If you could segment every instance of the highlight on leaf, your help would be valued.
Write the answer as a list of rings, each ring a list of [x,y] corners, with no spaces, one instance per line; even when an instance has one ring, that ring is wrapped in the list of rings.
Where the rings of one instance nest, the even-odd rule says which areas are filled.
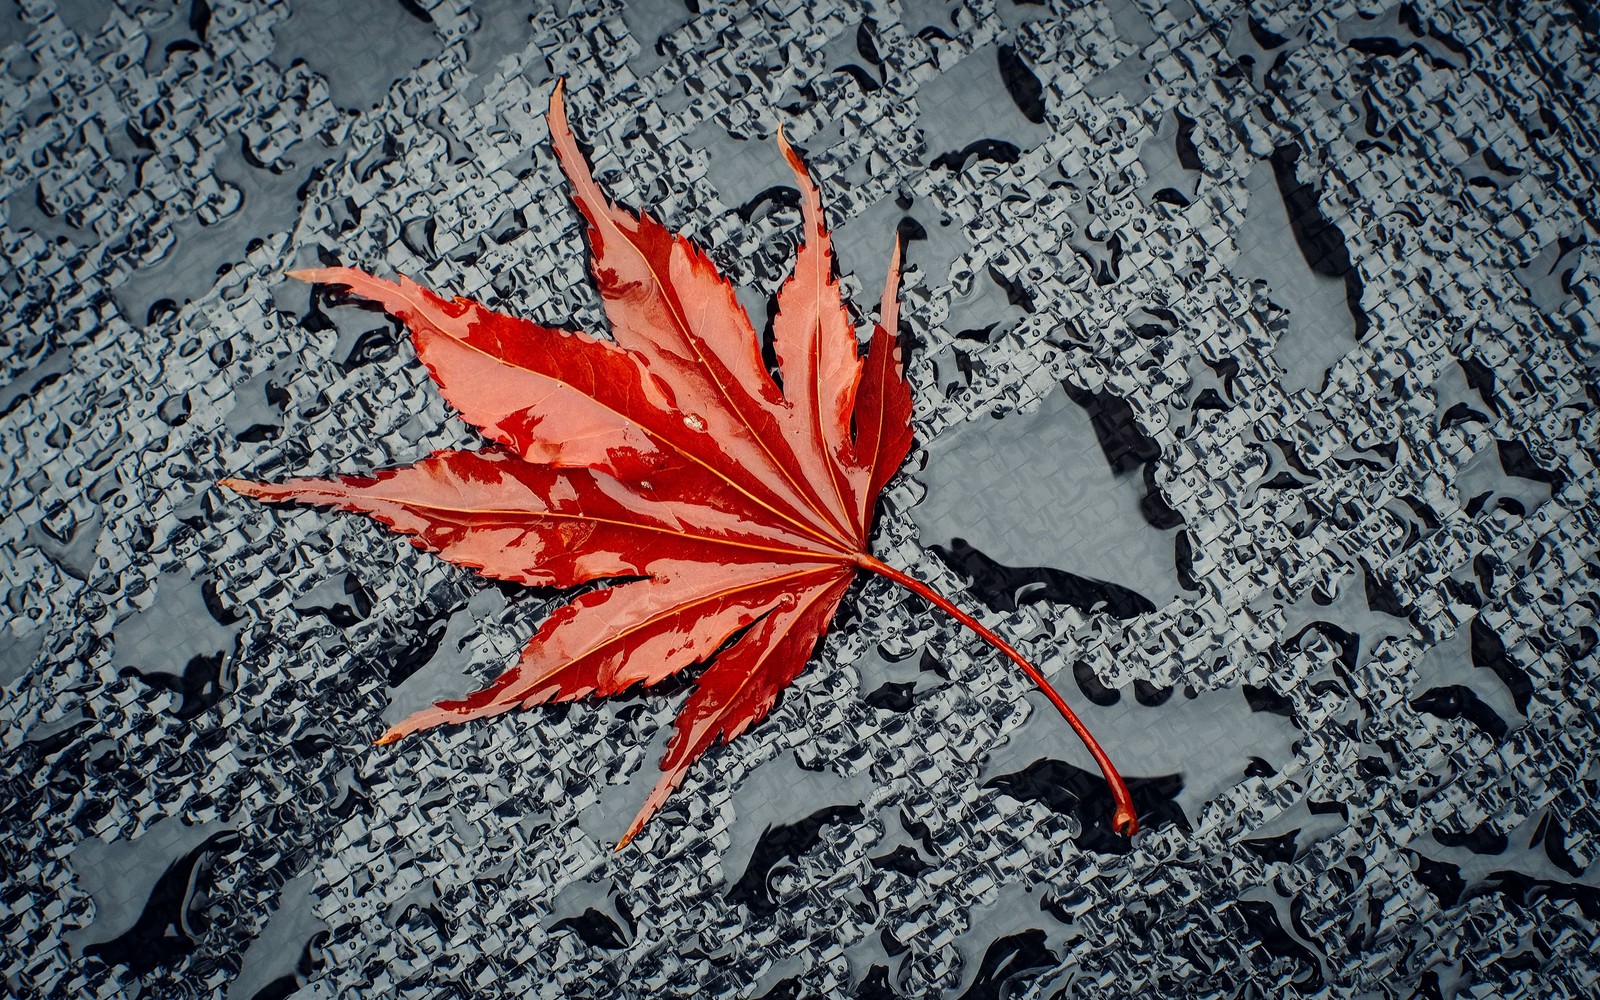
[[[866,569],[919,594],[996,647],[1038,685],[1095,756],[1116,803],[1114,826],[1131,835],[1138,824],[1128,789],[1106,755],[1044,675],[1009,644],[951,601],[867,551],[876,499],[910,450],[912,399],[897,337],[900,246],[895,242],[877,321],[863,356],[841,292],[820,193],[800,156],[779,133],[778,144],[801,193],[803,237],[792,272],[779,289],[773,334],[779,381],[765,367],[754,327],[727,281],[701,249],[645,213],[617,205],[599,188],[569,126],[562,84],[557,83],[548,113],[551,142],[586,228],[591,273],[602,299],[611,338],[548,327],[496,312],[464,297],[445,298],[402,276],[391,282],[345,266],[290,272],[300,280],[345,288],[401,320],[444,399],[493,443],[480,451],[447,450],[374,475],[292,479],[275,485],[228,479],[221,484],[262,502],[307,504],[367,515],[424,550],[490,578],[529,586],[569,588],[605,580],[548,616],[514,663],[479,691],[418,711],[386,731],[377,742],[551,702],[615,695],[705,665],[675,722],[658,781],[617,847],[631,841],[704,753],[760,722],[806,665],[859,570]]]

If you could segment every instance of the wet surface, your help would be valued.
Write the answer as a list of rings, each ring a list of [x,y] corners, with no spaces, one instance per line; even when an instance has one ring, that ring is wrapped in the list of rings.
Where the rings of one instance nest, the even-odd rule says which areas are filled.
[[[205,914],[210,871],[216,855],[237,846],[239,834],[212,824],[186,828],[174,820],[154,825],[143,839],[131,842],[86,842],[74,855],[80,868],[79,881],[96,900],[96,922],[69,937],[78,952],[144,973],[179,960],[195,949],[207,928]]]
[[[0,286],[14,305],[0,320],[0,585],[9,614],[0,646],[7,766],[0,774],[0,991],[9,996],[220,997],[506,995],[968,997],[1087,995],[1586,996],[1600,907],[1595,800],[1597,286],[1594,18],[1575,6],[1130,4],[750,4],[104,3],[83,0],[0,9]],[[536,709],[375,749],[384,724],[489,677],[518,652],[555,595],[482,582],[351,518],[256,508],[213,487],[218,478],[377,468],[476,440],[432,390],[396,324],[282,278],[292,266],[352,264],[480,298],[522,315],[605,331],[541,118],[560,74],[608,191],[708,243],[760,328],[796,243],[797,200],[770,136],[780,123],[818,175],[857,323],[874,317],[892,233],[907,241],[901,328],[917,403],[915,451],[883,498],[875,553],[931,582],[1024,649],[1072,702],[1131,780],[1146,832],[1117,837],[1093,762],[1043,698],[980,641],[879,580],[856,585],[809,667],[761,726],[706,756],[641,843],[610,850],[650,785],[688,683],[599,705]]]
[[[1284,368],[1285,388],[1320,388],[1328,368],[1356,347],[1355,324],[1347,307],[1343,279],[1315,272],[1297,245],[1273,163],[1260,163],[1253,169],[1246,182],[1250,200],[1239,236],[1240,256],[1234,266],[1242,273],[1259,275],[1267,282],[1267,293],[1274,307],[1284,311],[1277,317],[1280,334],[1274,357]]]
[[[1136,429],[1132,441],[1101,442],[1095,430],[1093,401],[1064,388],[1049,394],[1036,411],[978,420],[947,431],[929,446],[926,468],[918,477],[928,492],[912,512],[924,545],[942,545],[941,558],[971,578],[983,577],[979,597],[996,610],[1011,610],[1018,599],[1051,599],[1089,611],[1104,604],[1116,618],[1129,617],[1167,603],[1181,591],[1172,554],[1176,527],[1156,528],[1141,510],[1145,492]],[[996,565],[1045,569],[996,571]],[[1133,422],[1131,415],[1118,413],[1125,425]]]
[[[265,925],[243,953],[239,975],[227,987],[226,1000],[262,1000],[276,996],[290,996],[303,985],[320,962],[315,948],[327,937],[328,927],[313,912],[316,881],[312,872],[294,877],[282,887],[276,906]]]

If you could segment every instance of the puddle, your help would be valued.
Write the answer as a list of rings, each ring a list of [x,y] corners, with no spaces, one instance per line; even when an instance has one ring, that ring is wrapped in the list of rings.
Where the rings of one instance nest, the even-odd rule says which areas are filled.
[[[1348,825],[1347,820],[1337,812],[1319,803],[1314,809],[1303,795],[1282,812],[1250,832],[1240,844],[1266,863],[1293,863],[1303,858],[1319,844],[1333,837]]]
[[[101,0],[57,0],[55,6],[57,14],[68,28],[85,41],[95,38],[107,22],[109,13],[107,4]]]
[[[962,961],[962,971],[957,996],[962,1000],[1000,1000],[1021,994],[1026,983],[1034,983],[1040,975],[1057,964],[1067,931],[1059,922],[1044,912],[1040,894],[1013,884],[1001,888],[996,899],[991,902],[974,906],[967,918],[969,930],[954,940]]]
[[[1141,699],[1131,690],[1110,705],[1082,696],[1068,677],[1051,679],[1091,731],[1096,735],[1130,785],[1146,827],[1172,824],[1186,831],[1209,801],[1241,781],[1257,759],[1279,771],[1294,758],[1293,747],[1303,734],[1289,719],[1254,707],[1237,688],[1202,692],[1172,691]],[[1038,694],[1029,694],[1031,715],[990,757],[983,769],[986,786],[1006,789],[1015,798],[1061,795],[1046,806],[1080,818],[1080,846],[1092,850],[1121,850],[1126,841],[1110,831],[1111,800],[1097,767],[1060,715]]]
[[[1357,347],[1355,323],[1346,304],[1345,281],[1318,273],[1308,265],[1295,240],[1272,163],[1262,161],[1253,168],[1247,179],[1248,198],[1245,219],[1236,238],[1241,254],[1229,268],[1243,280],[1265,280],[1270,300],[1286,312],[1274,357],[1284,369],[1282,380],[1286,389],[1317,389],[1323,384],[1328,368]]]
[[[113,663],[121,675],[134,678],[149,689],[146,697],[163,690],[173,696],[167,710],[180,720],[189,720],[214,707],[234,689],[240,633],[237,614],[222,601],[209,579],[190,578],[185,570],[159,577],[154,584],[155,601],[150,608],[118,625]]]
[[[1063,390],[1050,393],[1036,410],[995,419],[981,418],[948,429],[931,442],[925,469],[917,475],[926,487],[926,498],[910,511],[924,545],[949,545],[959,537],[993,561],[1012,567],[1047,567],[1091,580],[1104,580],[1136,593],[1159,608],[1183,593],[1175,568],[1174,546],[1178,529],[1155,529],[1141,512],[1146,493],[1143,475],[1134,471],[1115,472],[1098,441],[1089,413]]]
[[[0,689],[8,689],[26,677],[30,669],[38,659],[49,632],[48,626],[36,625],[19,636],[9,630],[0,639]]]
[[[1527,452],[1513,443],[1496,441],[1477,452],[1459,469],[1456,485],[1464,511],[1472,517],[1484,510],[1502,510],[1520,517],[1533,512],[1551,498],[1553,483],[1532,478],[1544,472],[1536,467],[1530,469],[1523,462]],[[1519,472],[1507,471],[1508,463]]]
[[[1465,46],[1447,34],[1436,33],[1422,23],[1415,10],[1407,3],[1394,3],[1373,16],[1361,12],[1338,23],[1337,38],[1357,51],[1370,56],[1400,58],[1413,51],[1434,67],[1441,69],[1461,69],[1468,63]]]
[[[268,235],[291,230],[302,208],[301,188],[320,169],[332,160],[332,153],[308,142],[292,146],[280,172],[248,164],[244,150],[245,137],[237,136],[218,155],[213,177],[224,193],[225,214],[209,219],[192,214],[181,215],[173,225],[173,246],[158,262],[134,269],[112,294],[129,323],[141,329],[162,312],[194,300],[210,290],[229,262],[242,261],[252,245]]]
[[[1151,65],[1139,52],[1158,38],[1149,17],[1136,5],[1129,3],[1113,3],[1108,5],[1108,12],[1118,40],[1136,50],[1112,66],[1092,76],[1083,88],[1088,96],[1103,101],[1118,95],[1131,107],[1139,107],[1152,95],[1153,90],[1147,78]]]
[[[385,724],[391,725],[439,700],[457,698],[481,686],[512,662],[509,657],[489,672],[474,668],[465,645],[486,627],[498,632],[510,627],[503,619],[508,606],[505,596],[498,588],[486,587],[473,595],[466,603],[444,608],[439,617],[418,621],[412,630],[410,642],[397,643],[390,661],[388,676],[392,688],[390,705],[384,714]]]
[[[1585,253],[1589,248],[1589,242],[1580,234],[1574,238],[1561,237],[1541,248],[1537,256],[1524,267],[1513,272],[1528,293],[1530,302],[1548,318],[1557,317],[1573,294],[1573,283],[1578,277]]]
[[[96,918],[86,927],[67,931],[63,936],[78,954],[112,964],[125,965],[138,975],[170,965],[196,950],[205,931],[208,896],[217,889],[208,876],[217,859],[240,845],[240,835],[220,822],[190,827],[170,818],[159,821],[134,840],[108,842],[93,839],[76,845],[69,858],[80,888],[94,898]]]
[[[920,113],[918,124],[928,145],[927,158],[931,164],[942,155],[955,154],[954,164],[959,165],[970,159],[959,152],[982,140],[1002,141],[1021,151],[1032,150],[1051,136],[1049,128],[1028,118],[1007,87],[1000,60],[1000,44],[991,44],[975,49],[951,68],[920,86],[914,98]]]
[[[629,32],[639,44],[638,52],[629,59],[629,67],[637,78],[646,78],[666,63],[666,57],[657,46],[661,39],[690,20],[695,4],[681,0],[631,0],[622,7],[621,14]]]
[[[284,69],[299,59],[326,79],[333,102],[341,108],[365,111],[380,103],[395,83],[444,48],[422,6],[400,0],[345,0],[339,3],[301,3],[293,5],[289,18],[273,27],[276,45],[270,58]]]
[[[315,872],[308,872],[292,879],[282,886],[274,908],[264,928],[250,943],[243,954],[238,976],[228,984],[226,1000],[258,1000],[276,995],[289,996],[306,981],[302,974],[315,944],[327,935],[329,928],[315,913],[317,880]]]
[[[722,864],[730,883],[726,895],[729,902],[745,904],[755,916],[770,916],[780,903],[772,881],[780,868],[793,864],[820,843],[827,826],[842,823],[852,827],[860,826],[876,786],[865,773],[843,778],[830,772],[814,772],[800,767],[792,753],[786,751],[747,774],[733,791],[734,823],[729,826],[730,846],[722,852]]]
[[[876,316],[896,233],[902,241],[902,274],[919,273],[921,288],[941,286],[948,282],[959,258],[972,249],[963,227],[949,219],[932,199],[914,197],[906,190],[879,200],[839,226],[834,235],[834,246],[841,272],[854,274],[859,290],[854,303],[858,312]],[[906,295],[903,282],[901,307],[902,331],[911,335],[913,345],[920,338],[921,310],[917,298]]]
[[[1163,116],[1154,135],[1146,138],[1139,148],[1139,161],[1147,176],[1143,200],[1148,205],[1157,201],[1186,208],[1198,195],[1201,164],[1192,136],[1197,123],[1176,110]]]
[[[549,933],[572,931],[586,946],[603,951],[620,951],[627,947],[637,927],[632,913],[625,899],[618,896],[612,880],[593,875],[569,883],[558,892],[551,903],[552,917],[546,922]]]

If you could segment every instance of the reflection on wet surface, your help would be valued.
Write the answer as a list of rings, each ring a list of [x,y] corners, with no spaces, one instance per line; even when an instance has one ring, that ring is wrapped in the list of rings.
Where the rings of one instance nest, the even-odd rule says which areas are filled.
[[[1037,410],[954,427],[929,445],[926,467],[917,477],[928,489],[925,498],[911,511],[925,545],[952,546],[957,538],[990,561],[1011,566],[1045,567],[1077,578],[1076,587],[1064,577],[1052,599],[1077,606],[1085,612],[1108,602],[1135,613],[1168,603],[1182,591],[1174,570],[1173,529],[1154,528],[1140,508],[1146,494],[1139,461],[1124,447],[1113,446],[1117,458],[1109,459],[1093,428],[1090,413],[1063,389],[1048,395]],[[1047,575],[1038,573],[1013,583],[1023,593],[1052,585]],[[1095,582],[1104,580],[1120,589],[1114,596],[1095,592]],[[964,566],[968,576],[981,569],[954,555],[945,559]]]

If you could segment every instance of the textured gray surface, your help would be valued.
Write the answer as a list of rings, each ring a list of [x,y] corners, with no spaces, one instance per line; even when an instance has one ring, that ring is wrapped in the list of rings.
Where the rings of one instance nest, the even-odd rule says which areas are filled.
[[[0,511],[0,746],[0,975],[16,997],[743,996],[1593,996],[1597,990],[1596,486],[1600,263],[1596,227],[1596,22],[1583,5],[1118,3],[585,3],[30,3],[0,9]],[[798,214],[764,192],[788,179],[769,136],[780,122],[822,181],[852,295],[870,310],[895,227],[912,236],[903,298],[920,443],[884,503],[876,551],[981,609],[1065,688],[1139,787],[1148,829],[1128,846],[1105,833],[1103,792],[1069,732],[984,645],[878,581],[858,586],[812,664],[765,724],[701,762],[666,812],[624,853],[609,850],[648,788],[679,693],[531,711],[373,749],[384,721],[496,673],[552,604],[444,565],[354,518],[260,508],[216,489],[216,479],[377,468],[471,440],[382,316],[320,300],[281,273],[322,259],[396,273],[544,321],[604,329],[542,115],[559,73],[604,185],[709,245],[758,318],[786,268]]]

